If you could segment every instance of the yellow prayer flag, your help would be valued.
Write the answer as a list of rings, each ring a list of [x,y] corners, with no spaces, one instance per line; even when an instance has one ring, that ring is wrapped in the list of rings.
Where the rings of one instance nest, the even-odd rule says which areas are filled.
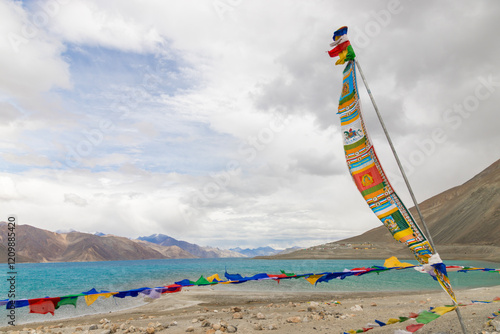
[[[405,268],[406,267],[410,267],[414,266],[413,264],[400,262],[395,256],[393,256],[385,260],[384,265],[384,266],[389,268],[396,267],[401,267]]]
[[[450,306],[448,307],[444,306],[440,306],[442,307],[437,307],[431,310],[433,311],[430,311],[436,314],[442,315],[447,313],[456,309],[456,306]]]
[[[90,306],[92,304],[101,296],[105,298],[109,298],[109,297],[114,295],[118,293],[116,292],[111,292],[109,293],[103,293],[95,294],[85,295],[85,299],[87,306]]]
[[[219,274],[215,274],[211,276],[206,278],[207,280],[208,281],[212,283],[214,280],[214,279],[218,281],[222,281],[221,280],[218,275]]]
[[[387,322],[386,324],[388,325],[390,324],[399,323],[400,321],[400,319],[390,318]]]
[[[323,274],[319,274],[315,275],[311,275],[307,277],[304,278],[311,283],[313,285],[315,284],[317,280],[323,276]]]

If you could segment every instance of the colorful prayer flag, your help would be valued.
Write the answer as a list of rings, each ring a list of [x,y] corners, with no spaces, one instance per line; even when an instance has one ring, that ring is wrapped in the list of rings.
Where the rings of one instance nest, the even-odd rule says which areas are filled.
[[[347,37],[347,33],[348,27],[344,26],[335,31],[333,37],[333,42],[329,45],[334,48],[327,53],[333,58],[338,56],[339,58],[336,63],[336,65],[343,64],[347,61],[355,59],[355,54],[353,49]]]
[[[345,154],[348,168],[355,184],[372,211],[388,229],[396,240],[407,245],[420,263],[432,265],[432,273],[454,301],[456,300],[448,278],[445,267],[416,223],[410,213],[399,198],[392,187],[383,170],[374,148],[368,136],[362,117],[357,86],[355,61],[350,60],[344,70],[343,83],[338,112],[340,118],[343,137]],[[347,28],[343,27],[338,34],[334,33],[334,39],[339,39],[346,34]],[[332,51],[342,47],[346,41],[335,47]]]

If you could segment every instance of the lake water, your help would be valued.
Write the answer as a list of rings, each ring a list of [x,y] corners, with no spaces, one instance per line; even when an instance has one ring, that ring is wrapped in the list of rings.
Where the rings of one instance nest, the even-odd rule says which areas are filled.
[[[225,269],[230,274],[240,274],[244,276],[252,276],[259,273],[280,274],[280,270],[297,274],[332,272],[339,272],[345,269],[383,265],[384,260],[264,260],[233,258],[220,258],[216,259],[179,259],[124,261],[16,264],[16,299],[49,297],[54,297],[83,292],[91,289],[113,291],[120,291],[144,287],[154,287],[168,285],[185,278],[195,281],[202,275],[206,277],[216,273],[224,280]],[[382,291],[439,290],[440,286],[428,275],[419,273],[411,269],[397,271],[395,270],[377,274],[370,274],[357,277],[348,277],[343,280],[336,279],[329,282],[312,285],[304,279],[281,280],[279,284],[272,280],[254,281],[241,284],[228,285],[223,284],[210,287],[214,289],[237,291],[321,291],[338,292],[361,291]],[[87,306],[83,298],[79,298],[77,308],[67,305],[57,310],[54,317],[50,315],[29,314],[29,307],[16,309],[16,324],[37,321],[50,320],[118,310],[143,304],[142,298],[122,298],[98,299],[94,304]],[[500,285],[500,277],[499,273],[478,272],[458,273],[453,271],[449,275],[452,284],[455,289]],[[498,268],[499,264],[475,261],[447,261],[446,265],[459,265],[492,268]],[[7,264],[0,274],[0,300],[8,298],[7,293],[9,289]],[[0,326],[7,325],[7,311],[1,306],[0,315]],[[175,298],[175,292],[168,297]]]

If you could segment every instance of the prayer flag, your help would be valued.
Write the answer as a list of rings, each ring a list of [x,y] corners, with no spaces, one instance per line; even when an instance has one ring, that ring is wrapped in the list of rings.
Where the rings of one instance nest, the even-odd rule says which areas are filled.
[[[335,31],[333,37],[333,42],[329,45],[334,48],[328,52],[329,56],[333,58],[338,56],[339,58],[335,64],[338,65],[343,64],[347,61],[355,59],[355,54],[353,49],[347,37],[347,33],[348,27],[344,26]]]
[[[56,306],[60,300],[59,296],[53,298],[48,298],[30,299],[29,301],[29,305],[30,313],[34,313],[43,314],[51,313],[53,316]]]
[[[443,315],[446,313],[447,313],[456,309],[456,306],[440,306],[442,307],[437,307],[433,309],[432,308],[432,312],[436,314]]]
[[[78,295],[71,295],[69,296],[65,296],[61,297],[55,308],[57,309],[63,305],[72,305],[76,307],[77,305],[77,301]]]
[[[413,324],[408,326],[407,325],[406,330],[412,333],[416,332],[418,330],[424,326],[424,324]]]
[[[424,234],[420,229],[412,216],[393,189],[382,167],[366,130],[362,115],[357,87],[355,61],[349,61],[343,72],[343,81],[338,113],[341,122],[346,160],[349,171],[356,186],[372,211],[388,229],[396,240],[407,245],[421,264],[431,264],[432,276],[435,276],[441,285],[454,301],[456,300],[446,272],[446,268],[433,249]],[[339,33],[333,36],[338,39],[346,33],[347,29],[341,28]],[[345,42],[336,46],[332,51],[342,47]]]
[[[440,317],[440,315],[432,312],[426,311],[422,311],[416,319],[417,322],[422,324],[426,324]]]

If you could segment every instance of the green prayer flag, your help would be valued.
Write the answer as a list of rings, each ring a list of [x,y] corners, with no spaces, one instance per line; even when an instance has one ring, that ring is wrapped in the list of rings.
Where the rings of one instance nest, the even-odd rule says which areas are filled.
[[[55,308],[56,309],[63,305],[74,305],[76,308],[77,304],[77,301],[78,295],[68,295],[70,296],[66,296],[60,297],[60,299]]]
[[[287,273],[283,270],[280,270],[281,273],[286,275],[287,276],[295,276],[295,274],[293,273]]]
[[[208,281],[208,280],[203,277],[203,274],[195,283],[194,281],[194,285],[208,285],[212,284],[212,283]]]
[[[419,314],[420,315],[416,318],[416,322],[424,324],[426,324],[440,317],[440,315],[428,311],[424,311]]]

